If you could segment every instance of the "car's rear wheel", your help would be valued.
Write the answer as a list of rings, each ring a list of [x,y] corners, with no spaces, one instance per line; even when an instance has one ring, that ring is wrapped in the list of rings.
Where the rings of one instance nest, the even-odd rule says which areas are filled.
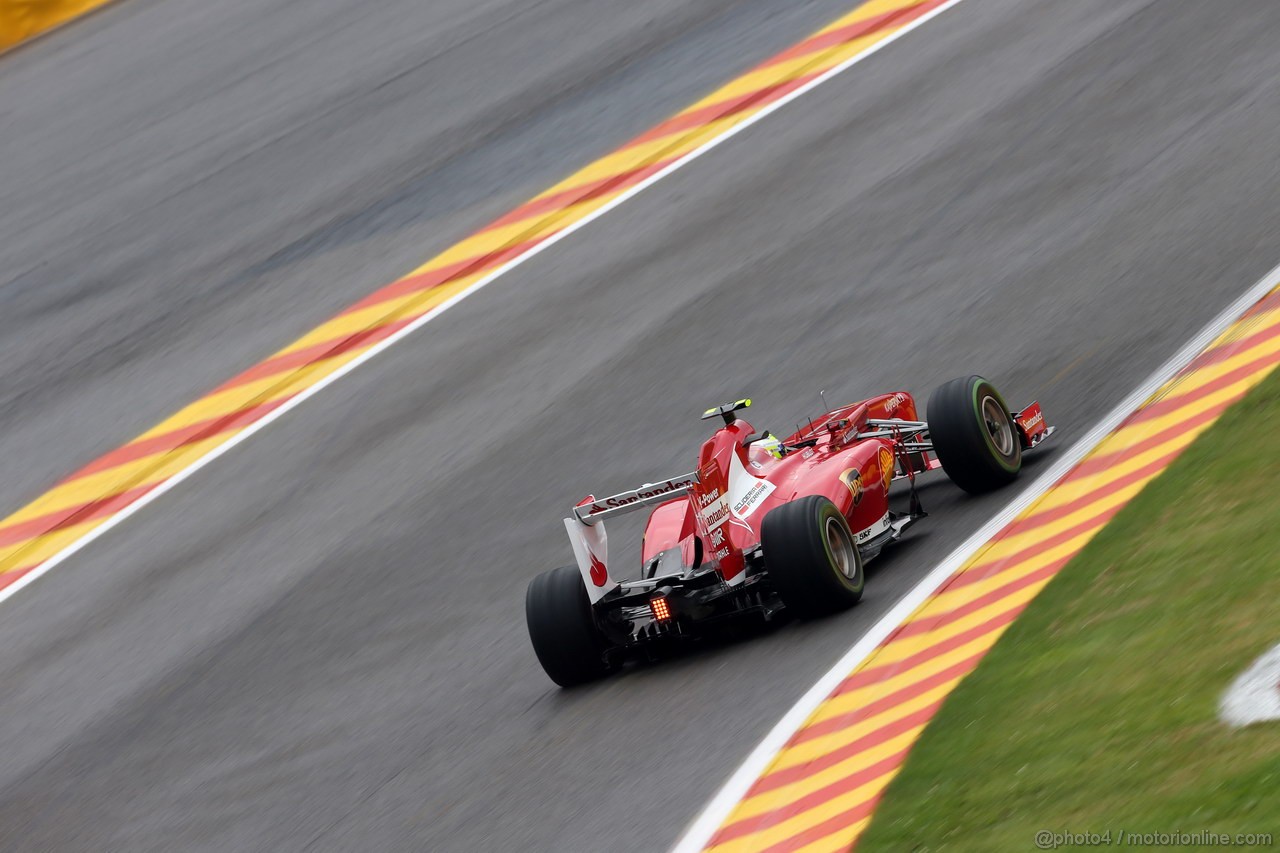
[[[927,419],[934,450],[944,470],[953,482],[966,491],[976,494],[990,491],[1012,482],[1021,469],[1021,439],[1009,409],[1002,397],[988,381],[978,375],[949,381],[938,387],[928,399]]]
[[[845,518],[830,500],[822,496],[807,496],[773,509],[764,519],[761,530],[761,544],[769,576],[784,604],[801,618],[822,616],[851,607],[861,599],[865,580],[861,556]]]
[[[526,597],[526,620],[531,641],[539,661],[549,677],[560,686],[569,687],[601,678],[616,667],[605,657],[610,645],[595,624],[589,600],[581,575],[575,566],[556,568],[538,575],[528,586]]]

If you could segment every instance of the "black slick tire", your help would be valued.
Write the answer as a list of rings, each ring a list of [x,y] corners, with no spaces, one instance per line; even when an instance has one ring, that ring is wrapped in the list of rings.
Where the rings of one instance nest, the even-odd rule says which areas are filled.
[[[761,544],[769,576],[783,603],[800,618],[814,618],[850,608],[861,599],[865,580],[861,557],[845,518],[830,500],[822,496],[806,496],[774,509],[764,518],[761,530]]]
[[[534,578],[526,590],[526,618],[529,635],[537,658],[550,679],[562,687],[570,687],[599,679],[615,669],[604,657],[609,644],[594,623],[588,596],[578,569],[572,565],[545,572]]]
[[[1004,486],[1016,479],[1021,467],[1021,438],[1008,407],[999,393],[986,379],[976,375],[949,381],[938,387],[929,398],[926,415],[934,450],[945,472],[956,485],[972,494],[981,494]]]

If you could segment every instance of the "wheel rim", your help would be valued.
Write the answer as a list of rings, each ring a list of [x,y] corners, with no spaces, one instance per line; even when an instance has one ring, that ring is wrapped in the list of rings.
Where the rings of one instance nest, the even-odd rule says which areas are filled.
[[[858,566],[853,544],[850,535],[835,517],[827,519],[825,527],[826,537],[835,567],[842,575],[851,580],[855,580]]]
[[[1014,449],[1014,442],[1013,431],[1008,417],[1000,403],[993,396],[986,396],[981,403],[981,415],[989,438],[999,454],[1005,457],[1010,457]]]

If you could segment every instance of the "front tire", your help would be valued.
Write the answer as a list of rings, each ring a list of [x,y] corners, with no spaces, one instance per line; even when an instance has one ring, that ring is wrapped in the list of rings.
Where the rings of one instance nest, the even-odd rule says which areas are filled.
[[[938,387],[928,399],[927,419],[934,450],[945,472],[956,485],[973,494],[988,492],[1006,485],[1016,479],[1021,467],[1021,439],[1009,409],[1001,396],[989,382],[978,375],[952,380]]]
[[[531,641],[539,661],[550,679],[562,687],[570,687],[599,679],[616,668],[605,659],[608,643],[595,624],[588,596],[578,569],[570,565],[539,574],[528,586],[526,596],[526,620]]]
[[[846,519],[828,498],[821,496],[807,496],[774,509],[765,517],[761,530],[761,544],[770,578],[784,604],[801,618],[811,618],[830,614],[851,607],[861,599],[865,581],[861,557]]]

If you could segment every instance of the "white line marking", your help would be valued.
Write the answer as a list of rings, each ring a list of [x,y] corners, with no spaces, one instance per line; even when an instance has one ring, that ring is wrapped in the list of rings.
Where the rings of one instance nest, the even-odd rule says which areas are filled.
[[[1140,385],[1014,500],[950,554],[862,636],[780,720],[705,807],[673,849],[673,853],[696,853],[703,849],[770,762],[824,700],[856,667],[863,663],[883,641],[977,551],[1081,461],[1120,425],[1123,421],[1188,364],[1237,319],[1275,287],[1280,277],[1279,264],[1221,313]]]
[[[1223,721],[1235,727],[1245,727],[1256,723],[1280,720],[1280,645],[1277,645],[1253,662],[1248,669],[1234,680],[1220,700],[1219,714]]]
[[[0,592],[0,603],[6,600],[163,495],[201,469],[338,380],[424,326],[430,321],[495,280],[559,242],[759,121],[962,1],[950,0],[773,103],[695,149],[601,207],[500,267],[464,291],[446,301],[282,405],[194,462],[54,555]]]

